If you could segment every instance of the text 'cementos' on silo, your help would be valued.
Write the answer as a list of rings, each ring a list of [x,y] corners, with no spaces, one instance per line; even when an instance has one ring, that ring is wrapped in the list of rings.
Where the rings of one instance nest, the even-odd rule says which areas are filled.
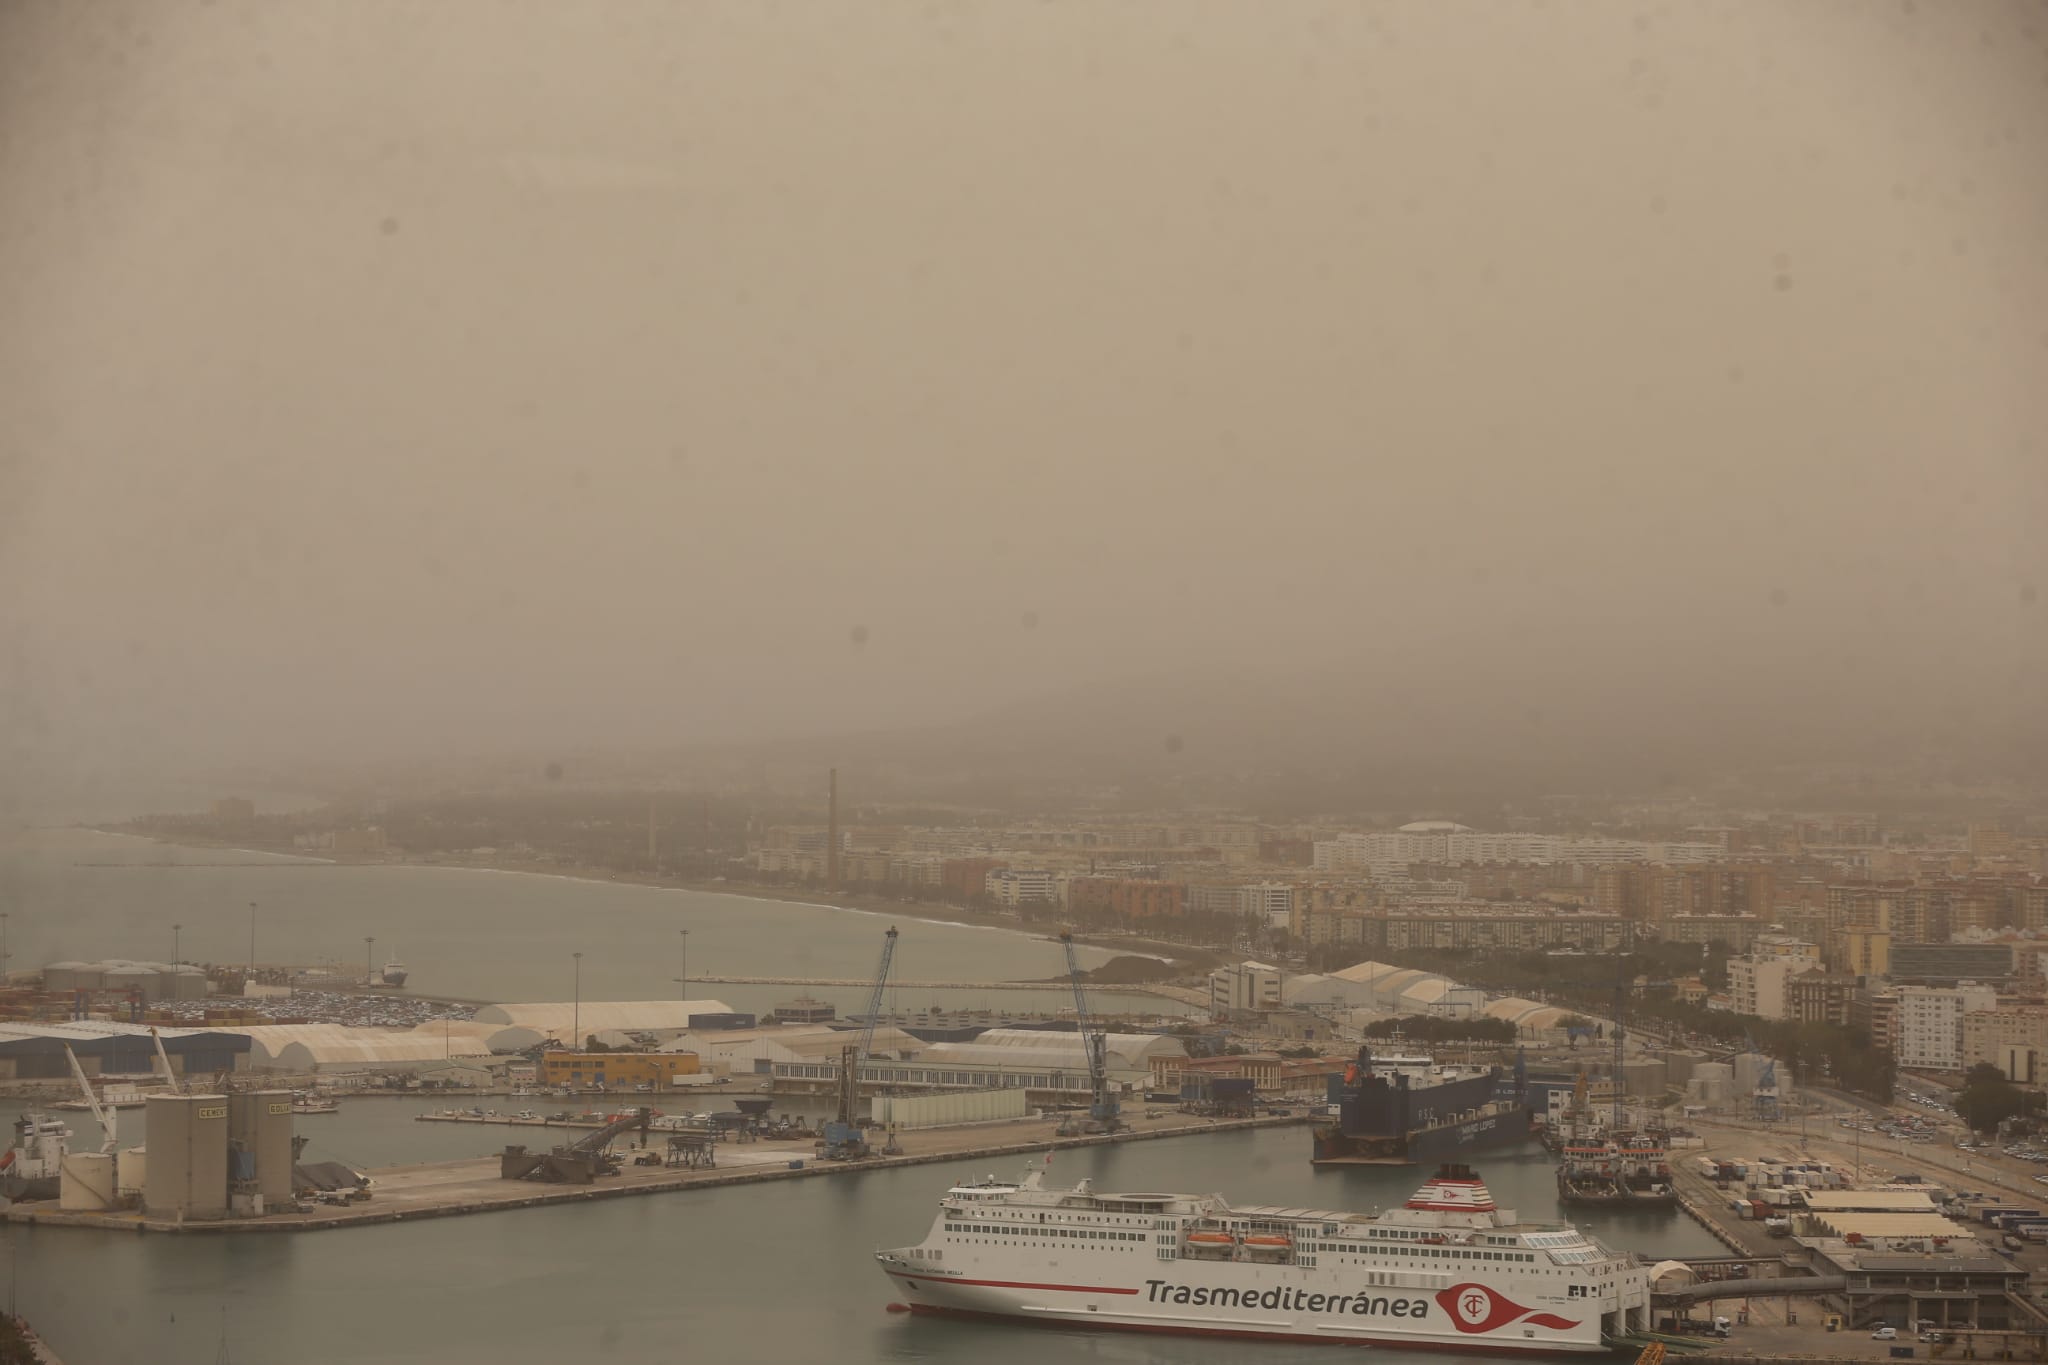
[[[253,1179],[265,1211],[275,1212],[290,1200],[292,1194],[293,1134],[292,1097],[288,1090],[236,1092],[229,1096],[228,1136],[231,1143],[254,1157]]]
[[[223,1217],[227,1211],[229,1099],[224,1095],[151,1095],[146,1103],[148,1161],[144,1175],[144,1210],[150,1216],[186,1219],[211,1219]]]

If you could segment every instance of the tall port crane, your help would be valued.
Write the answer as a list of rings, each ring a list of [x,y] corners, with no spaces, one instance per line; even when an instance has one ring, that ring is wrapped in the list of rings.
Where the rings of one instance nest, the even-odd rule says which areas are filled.
[[[1106,1061],[1107,1043],[1105,1031],[1091,1019],[1087,1009],[1082,975],[1071,931],[1061,931],[1060,940],[1064,948],[1075,1004],[1077,1030],[1082,1041],[1089,1073],[1091,1101],[1088,1113],[1088,1129],[1093,1132],[1112,1133],[1122,1128],[1118,1101],[1110,1086]]]
[[[893,926],[886,931],[883,949],[868,1001],[864,1024],[859,1043],[859,1054],[863,1059],[870,1053],[899,931]]]
[[[833,1160],[856,1160],[870,1155],[866,1139],[854,1122],[859,1066],[870,1051],[898,937],[898,930],[892,926],[885,932],[885,941],[868,1002],[867,1012],[858,1043],[842,1049],[839,1069],[838,1106],[835,1120],[825,1125],[819,1151],[823,1158]]]
[[[64,1050],[74,1076],[80,1084],[85,1102],[102,1129],[103,1139],[100,1154],[111,1155],[117,1151],[117,1110],[110,1099],[103,1108],[71,1047],[66,1043]]]

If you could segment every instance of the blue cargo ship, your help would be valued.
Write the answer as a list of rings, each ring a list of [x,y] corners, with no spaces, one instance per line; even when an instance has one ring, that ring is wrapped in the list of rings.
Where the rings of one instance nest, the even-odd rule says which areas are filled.
[[[1526,1082],[1519,1062],[1510,1094],[1502,1097],[1502,1069],[1441,1067],[1425,1056],[1375,1057],[1363,1046],[1342,1077],[1331,1079],[1329,1099],[1336,1109],[1335,1117],[1314,1126],[1312,1159],[1315,1164],[1411,1164],[1461,1160],[1471,1151],[1521,1144],[1534,1138],[1534,1124],[1525,1100]]]

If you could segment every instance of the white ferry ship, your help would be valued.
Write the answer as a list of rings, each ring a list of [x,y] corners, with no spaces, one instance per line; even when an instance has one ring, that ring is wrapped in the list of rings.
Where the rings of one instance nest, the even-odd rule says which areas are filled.
[[[899,1308],[918,1313],[1017,1320],[1049,1325],[1380,1346],[1563,1355],[1601,1353],[1651,1326],[1648,1269],[1570,1226],[1524,1223],[1496,1205],[1483,1182],[1466,1166],[1447,1165],[1402,1207],[1375,1215],[1230,1204],[1218,1195],[1096,1192],[1087,1179],[1071,1189],[1045,1188],[1040,1170],[1013,1184],[992,1180],[950,1188],[927,1239],[915,1246],[875,1253],[883,1269],[906,1296]]]

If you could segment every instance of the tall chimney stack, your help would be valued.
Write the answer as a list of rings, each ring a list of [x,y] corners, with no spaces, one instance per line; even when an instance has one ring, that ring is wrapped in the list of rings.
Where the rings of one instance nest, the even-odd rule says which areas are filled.
[[[836,889],[840,884],[840,842],[837,779],[837,769],[832,768],[829,775],[828,818],[826,861],[826,878],[828,886]]]

